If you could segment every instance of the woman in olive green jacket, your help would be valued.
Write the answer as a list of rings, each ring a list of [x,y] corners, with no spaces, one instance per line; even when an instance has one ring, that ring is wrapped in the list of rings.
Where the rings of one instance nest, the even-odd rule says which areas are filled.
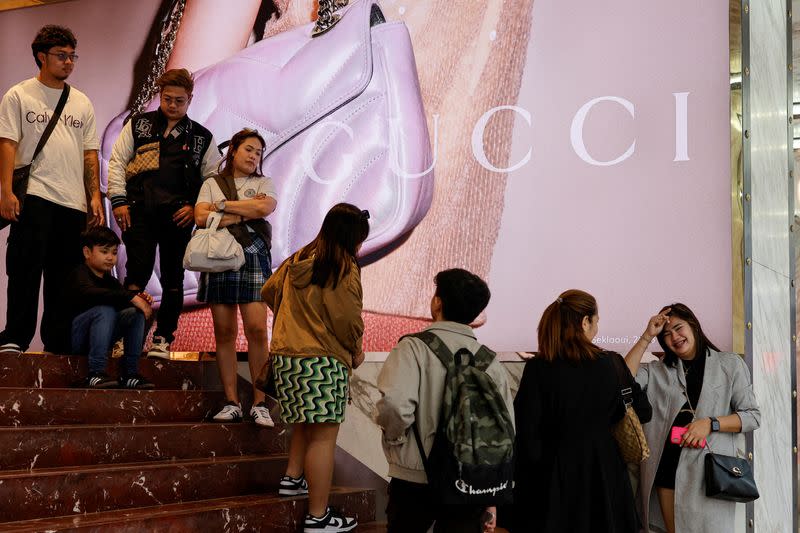
[[[364,326],[362,318],[362,289],[356,255],[369,234],[368,213],[350,204],[339,203],[329,211],[315,240],[285,261],[262,288],[262,297],[274,314],[271,348],[276,389],[283,423],[291,425],[292,433],[287,471],[280,483],[279,494],[288,496],[309,494],[309,512],[305,520],[305,530],[350,531],[358,525],[355,519],[338,515],[327,506],[332,478],[336,440],[340,424],[343,420],[348,390],[348,374],[363,361],[362,340]]]

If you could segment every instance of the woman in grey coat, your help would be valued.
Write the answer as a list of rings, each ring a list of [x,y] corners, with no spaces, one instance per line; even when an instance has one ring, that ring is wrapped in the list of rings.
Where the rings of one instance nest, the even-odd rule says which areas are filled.
[[[643,426],[652,455],[641,465],[637,502],[640,506],[645,533],[655,526],[669,533],[727,533],[734,531],[735,503],[707,497],[705,493],[704,458],[709,449],[700,445],[705,438],[711,451],[718,454],[744,457],[742,433],[758,429],[760,422],[760,414],[753,391],[749,370],[741,357],[732,353],[720,352],[705,335],[694,313],[685,305],[677,303],[664,308],[650,320],[642,336],[626,356],[626,362],[637,381],[646,392],[653,409],[652,420]],[[665,353],[661,360],[643,364],[640,359],[655,336]],[[671,429],[675,426],[687,428],[678,445],[670,442]]]

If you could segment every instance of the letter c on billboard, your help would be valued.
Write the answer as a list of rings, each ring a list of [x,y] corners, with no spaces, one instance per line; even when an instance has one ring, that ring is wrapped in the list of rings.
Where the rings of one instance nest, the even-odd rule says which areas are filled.
[[[600,166],[612,166],[622,162],[631,156],[635,150],[636,140],[633,141],[624,154],[610,161],[599,161],[593,158],[588,152],[585,145],[583,137],[583,128],[586,117],[589,111],[598,103],[605,101],[615,102],[621,105],[628,111],[632,118],[635,118],[634,104],[623,98],[612,96],[602,96],[589,101],[580,108],[574,117],[571,128],[571,140],[574,151],[580,158],[591,165]]]
[[[528,163],[531,158],[532,149],[529,149],[527,153],[522,160],[510,167],[503,169],[494,166],[488,159],[485,152],[483,142],[484,132],[489,120],[497,111],[504,110],[511,110],[516,112],[524,118],[529,126],[531,125],[531,114],[523,108],[516,106],[505,105],[496,107],[490,109],[480,117],[473,130],[471,139],[473,155],[480,165],[490,171],[499,173],[515,171]]]

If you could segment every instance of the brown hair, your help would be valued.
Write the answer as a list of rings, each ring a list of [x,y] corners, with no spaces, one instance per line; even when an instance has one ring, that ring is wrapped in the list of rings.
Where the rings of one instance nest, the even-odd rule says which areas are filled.
[[[314,257],[311,283],[320,287],[325,287],[330,281],[331,287],[335,289],[339,281],[349,274],[356,257],[358,246],[366,240],[369,234],[369,212],[347,203],[340,203],[335,205],[329,210],[324,219],[319,233],[313,241],[300,250],[300,259]]]
[[[175,86],[185,88],[188,94],[192,94],[194,85],[194,81],[191,73],[185,68],[179,69],[171,69],[164,72],[159,78],[156,83],[160,90],[163,90],[167,86]]]
[[[571,289],[560,294],[558,298],[545,309],[538,327],[538,344],[539,356],[548,361],[563,359],[574,361],[579,361],[587,359],[595,359],[603,350],[588,340],[584,334],[582,326],[583,317],[587,317],[591,320],[598,312],[596,299],[590,294],[581,290]]]
[[[234,153],[243,143],[247,138],[254,138],[258,139],[262,147],[262,151],[267,147],[264,139],[256,130],[245,128],[234,134],[230,141],[221,145],[220,149],[224,148],[225,144],[229,145],[225,159],[221,161],[218,169],[220,176],[233,176],[233,165]],[[262,165],[263,159],[263,152],[262,158],[257,166],[255,171],[251,176],[262,177],[263,175]]]
[[[695,342],[695,356],[704,354],[708,348],[718,351],[719,350],[708,338],[703,331],[698,319],[691,309],[683,303],[674,303],[664,307],[659,311],[659,315],[669,308],[667,316],[681,319],[687,322],[693,333]],[[672,366],[677,365],[678,356],[671,350],[667,346],[664,339],[666,330],[666,325],[661,333],[657,335],[657,339],[664,352],[663,362],[667,365]]]

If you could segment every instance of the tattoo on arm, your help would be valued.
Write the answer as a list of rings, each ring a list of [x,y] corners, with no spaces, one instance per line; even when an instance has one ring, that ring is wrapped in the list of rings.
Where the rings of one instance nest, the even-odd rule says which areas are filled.
[[[99,167],[96,151],[92,153],[88,153],[84,155],[84,182],[87,192],[91,195],[99,194],[100,190],[98,166]]]

